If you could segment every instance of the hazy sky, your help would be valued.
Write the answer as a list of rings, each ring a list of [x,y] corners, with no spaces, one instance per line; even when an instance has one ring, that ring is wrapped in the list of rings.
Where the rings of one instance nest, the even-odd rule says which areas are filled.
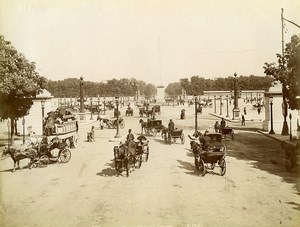
[[[49,79],[56,80],[72,77],[78,77],[83,76],[85,80],[97,82],[114,78],[137,78],[156,85],[161,84],[166,85],[171,82],[178,82],[180,78],[189,77],[197,75],[209,78],[232,76],[236,71],[238,75],[252,75],[264,76],[263,67],[264,62],[276,61],[276,53],[281,53],[281,8],[284,8],[284,17],[300,25],[300,0],[183,0],[125,0],[121,1],[105,0],[0,0],[0,33],[31,61],[36,61],[39,73]],[[286,22],[287,28],[284,38],[288,42],[293,34],[300,34],[300,29],[293,25]]]

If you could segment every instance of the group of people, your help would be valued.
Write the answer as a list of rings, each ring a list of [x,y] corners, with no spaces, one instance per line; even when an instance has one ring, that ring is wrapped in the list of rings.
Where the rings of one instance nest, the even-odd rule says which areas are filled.
[[[217,120],[214,126],[215,132],[217,133],[221,133],[222,131],[226,126],[226,122],[224,118],[222,118],[220,124]]]

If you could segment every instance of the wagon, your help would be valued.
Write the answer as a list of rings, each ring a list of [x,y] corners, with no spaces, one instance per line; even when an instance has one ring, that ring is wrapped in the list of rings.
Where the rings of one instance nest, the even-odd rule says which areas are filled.
[[[162,124],[162,120],[160,120],[148,119],[146,126],[144,129],[147,135],[151,135],[156,136],[157,133],[160,132]]]
[[[102,120],[102,121],[106,127],[107,128],[111,129],[113,128],[117,128],[117,118],[115,117],[104,116],[100,116],[96,119],[98,120]],[[119,126],[122,130],[125,126],[125,122],[123,118],[119,117]]]
[[[234,132],[233,128],[229,127],[225,127],[222,129],[220,129],[221,135],[222,133],[222,138],[225,139],[229,139],[234,140]]]
[[[183,144],[185,143],[185,137],[182,129],[175,129],[177,130],[169,131],[169,132],[164,134],[164,138],[165,142],[169,143],[170,144],[175,143],[177,139],[180,139],[182,145]]]
[[[138,142],[136,142],[136,152],[137,154],[141,154],[141,160],[147,162],[149,158],[149,142],[145,136],[142,135],[137,138]]]
[[[194,145],[193,147],[193,151],[195,159],[195,166],[197,170],[199,170],[201,175],[203,176],[207,173],[207,169],[213,170],[215,167],[217,163],[219,168],[220,166],[220,175],[222,175],[223,176],[226,172],[226,163],[225,159],[226,155],[226,146],[222,144],[222,135],[219,133],[210,133],[207,135],[211,138],[212,142],[210,146],[207,150],[203,150],[201,144]]]
[[[130,107],[129,106],[126,110],[125,115],[128,116],[133,116],[133,109]]]
[[[152,116],[152,110],[146,109],[146,107],[140,107],[139,109],[139,113],[140,117],[143,117],[145,114],[148,118],[151,114]]]

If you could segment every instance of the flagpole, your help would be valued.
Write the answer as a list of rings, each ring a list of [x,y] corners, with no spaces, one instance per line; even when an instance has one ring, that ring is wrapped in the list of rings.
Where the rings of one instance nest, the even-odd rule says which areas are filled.
[[[286,98],[284,92],[284,90],[282,90],[283,103],[282,104],[282,109],[284,120],[281,135],[289,135],[289,131],[287,121],[286,122],[287,114],[287,105]],[[283,8],[281,8],[281,18],[282,36],[282,59],[283,73],[285,77],[285,66],[284,49],[284,21],[283,12]],[[283,82],[282,87],[283,85],[282,89],[284,89],[285,85]]]

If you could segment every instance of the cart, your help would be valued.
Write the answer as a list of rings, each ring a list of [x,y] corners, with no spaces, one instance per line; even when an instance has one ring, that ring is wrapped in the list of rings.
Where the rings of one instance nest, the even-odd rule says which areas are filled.
[[[208,169],[213,170],[215,167],[217,163],[219,168],[220,166],[220,174],[221,176],[225,175],[226,171],[226,163],[225,159],[226,155],[226,146],[222,144],[222,135],[219,133],[210,133],[207,135],[211,138],[212,142],[210,146],[207,150],[202,150],[202,145],[198,143],[194,144],[193,149],[193,151],[195,159],[195,167],[203,177],[206,173]]]
[[[229,127],[225,127],[222,129],[220,129],[220,131],[222,135],[222,139],[229,139],[234,140],[234,132],[233,128]]]
[[[180,138],[181,144],[184,144],[185,142],[185,137],[182,129],[177,130],[169,131],[167,131],[169,132],[164,134],[164,138],[165,142],[171,144],[176,142],[178,138],[179,140]]]

